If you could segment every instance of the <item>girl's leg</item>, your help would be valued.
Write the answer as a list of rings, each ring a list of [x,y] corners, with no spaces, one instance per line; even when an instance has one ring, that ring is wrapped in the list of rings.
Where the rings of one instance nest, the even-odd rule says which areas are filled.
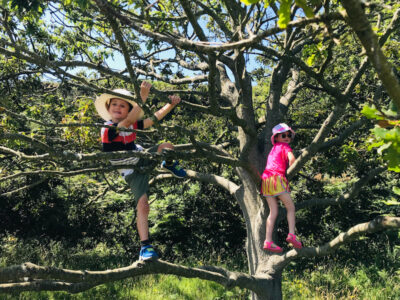
[[[291,197],[289,193],[284,193],[278,196],[279,198],[283,203],[286,209],[287,213],[287,218],[289,230],[289,233],[295,234],[295,206]]]
[[[276,198],[272,196],[268,196],[266,197],[270,212],[266,222],[266,239],[267,243],[272,241],[272,235],[274,227],[275,222],[278,214],[278,203]]]
[[[141,241],[145,241],[149,239],[148,218],[150,208],[149,207],[148,199],[147,194],[143,194],[145,195],[141,196],[138,202],[137,207],[137,227],[139,235]]]

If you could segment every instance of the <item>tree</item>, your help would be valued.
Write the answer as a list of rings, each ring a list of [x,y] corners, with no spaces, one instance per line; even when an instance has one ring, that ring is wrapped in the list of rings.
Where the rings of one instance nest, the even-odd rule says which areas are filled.
[[[341,1],[348,14],[342,15],[340,3],[333,1],[283,1],[245,5],[238,1],[102,1],[22,1],[12,0],[2,10],[1,54],[4,61],[15,60],[25,67],[15,78],[31,74],[50,75],[60,84],[93,99],[97,93],[108,92],[116,85],[124,85],[133,91],[139,104],[139,81],[145,78],[158,82],[152,92],[159,97],[178,92],[184,99],[183,111],[194,118],[222,120],[228,124],[226,133],[198,138],[194,124],[183,127],[177,125],[168,128],[189,143],[177,147],[178,153],[163,154],[189,161],[221,165],[225,170],[234,169],[236,175],[211,174],[188,170],[190,179],[209,183],[227,191],[239,203],[246,225],[249,274],[241,274],[214,267],[188,268],[161,261],[150,264],[137,263],[121,270],[99,272],[77,271],[38,267],[29,263],[2,269],[0,291],[45,290],[63,290],[78,292],[108,281],[149,273],[166,273],[212,280],[229,287],[236,286],[252,290],[254,299],[281,299],[281,274],[286,265],[295,258],[325,255],[362,234],[400,227],[400,218],[385,216],[347,228],[333,240],[320,246],[288,251],[282,255],[271,255],[262,251],[268,207],[259,194],[259,175],[265,164],[265,158],[271,147],[269,142],[272,126],[287,120],[304,138],[295,145],[303,148],[287,174],[294,180],[301,170],[309,170],[312,176],[317,168],[313,162],[330,151],[339,151],[353,133],[358,132],[367,135],[371,123],[360,114],[362,105],[372,98],[377,105],[387,106],[390,98],[398,105],[398,94],[391,92],[400,85],[393,73],[387,73],[391,58],[396,58],[399,52],[391,47],[394,37],[398,37],[398,12],[391,3],[366,5],[365,14],[358,0]],[[5,103],[2,109],[7,117],[3,121],[0,138],[8,143],[0,148],[3,158],[16,161],[1,181],[14,180],[29,175],[37,175],[39,181],[49,176],[73,176],[84,173],[113,171],[113,166],[100,167],[97,162],[129,155],[91,152],[83,143],[69,147],[58,142],[51,130],[72,126],[97,126],[92,124],[49,124],[38,116],[27,118],[7,108],[15,104]],[[297,210],[307,210],[317,205],[324,207],[354,201],[363,187],[386,168],[376,165],[376,154],[367,153],[369,160],[362,163],[362,169],[356,175],[351,165],[344,165],[344,172],[353,178],[354,184],[338,197],[310,198],[297,204]],[[44,137],[23,135],[19,133],[21,129],[12,124],[11,118],[24,118],[26,123],[50,129]],[[267,78],[268,93],[262,97],[253,97],[253,80]],[[364,25],[372,24],[378,34],[380,47],[387,45],[387,54],[380,50],[370,27],[360,29],[356,26],[361,19]],[[124,59],[124,70],[116,70],[109,60],[118,55]],[[375,74],[369,63],[371,62],[388,93],[378,93]],[[316,115],[297,116],[301,106],[308,106]],[[367,56],[354,38],[354,31],[365,47]],[[165,133],[166,125],[156,124],[157,131]],[[203,125],[210,133],[214,128],[211,122]],[[29,98],[21,96],[21,105],[28,105]],[[31,187],[32,183],[7,193],[12,193]],[[143,108],[148,115],[152,111],[146,103]],[[30,282],[20,282],[21,277],[33,278]],[[385,58],[385,69],[378,67]]]

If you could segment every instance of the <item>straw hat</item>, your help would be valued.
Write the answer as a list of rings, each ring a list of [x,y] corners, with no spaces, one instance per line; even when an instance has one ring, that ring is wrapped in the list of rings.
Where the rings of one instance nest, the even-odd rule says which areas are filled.
[[[107,109],[106,105],[110,103],[111,98],[116,98],[121,99],[129,103],[133,106],[137,105],[138,104],[134,101],[121,97],[106,93],[104,93],[97,97],[95,101],[95,106],[98,113],[105,121],[108,121],[112,119],[112,118]],[[113,92],[131,97],[135,96],[127,90],[123,89],[114,89]],[[143,117],[143,111],[141,111],[140,118]]]
[[[287,131],[291,131],[294,139],[295,133],[288,125],[284,123],[279,123],[281,124],[276,125],[272,130],[273,135],[271,137],[271,141],[273,145],[275,145],[275,141],[274,139],[276,134],[282,133]]]

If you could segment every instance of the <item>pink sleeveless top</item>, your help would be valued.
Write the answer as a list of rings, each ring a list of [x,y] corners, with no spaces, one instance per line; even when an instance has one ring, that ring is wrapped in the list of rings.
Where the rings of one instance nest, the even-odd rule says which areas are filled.
[[[271,176],[278,175],[285,177],[289,161],[288,158],[288,153],[293,151],[292,150],[288,143],[276,143],[269,153],[266,166],[264,171],[262,175],[262,179],[266,179],[266,178]]]

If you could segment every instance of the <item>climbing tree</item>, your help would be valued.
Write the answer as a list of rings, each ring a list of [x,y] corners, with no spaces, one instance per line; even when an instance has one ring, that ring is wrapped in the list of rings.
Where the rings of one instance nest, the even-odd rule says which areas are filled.
[[[364,234],[400,227],[400,219],[389,214],[370,220],[354,219],[352,225],[322,244],[273,255],[262,250],[268,206],[259,194],[259,177],[271,146],[270,139],[272,127],[281,122],[289,123],[297,132],[294,148],[297,160],[287,172],[295,192],[296,211],[307,214],[311,209],[353,205],[362,201],[362,191],[387,170],[386,160],[391,170],[399,171],[399,95],[398,65],[399,9],[394,0],[362,3],[358,0],[328,1],[185,1],[113,1],[95,0],[25,1],[4,1],[1,10],[0,53],[3,67],[0,79],[2,93],[0,139],[2,197],[14,197],[39,185],[50,178],[65,178],[88,174],[101,181],[101,175],[113,172],[116,168],[108,164],[108,159],[133,155],[128,153],[101,153],[96,145],[101,121],[95,114],[93,104],[95,96],[121,86],[131,90],[147,115],[151,115],[158,103],[166,101],[168,94],[179,94],[183,99],[172,120],[162,124],[157,123],[151,132],[139,132],[144,141],[169,138],[178,143],[176,152],[157,155],[134,153],[152,159],[155,165],[165,157],[180,158],[188,167],[188,179],[217,186],[240,205],[246,229],[246,252],[248,260],[248,274],[215,267],[190,268],[163,261],[149,263],[137,262],[126,268],[103,271],[81,271],[44,267],[28,263],[0,269],[0,292],[35,290],[62,290],[80,292],[103,283],[146,274],[163,273],[212,280],[229,288],[236,286],[252,290],[254,299],[281,299],[282,270],[292,261],[304,257],[324,256]],[[138,95],[141,80],[153,81],[152,100],[143,105]],[[151,182],[164,181],[169,176],[155,172]],[[329,188],[335,179],[343,185],[332,194]],[[308,185],[318,186],[319,190],[300,191]],[[393,182],[399,179],[393,173],[387,173]],[[368,151],[368,146],[378,148],[378,152]],[[368,137],[379,139],[368,145]],[[281,209],[280,220],[284,219],[285,211]]]

